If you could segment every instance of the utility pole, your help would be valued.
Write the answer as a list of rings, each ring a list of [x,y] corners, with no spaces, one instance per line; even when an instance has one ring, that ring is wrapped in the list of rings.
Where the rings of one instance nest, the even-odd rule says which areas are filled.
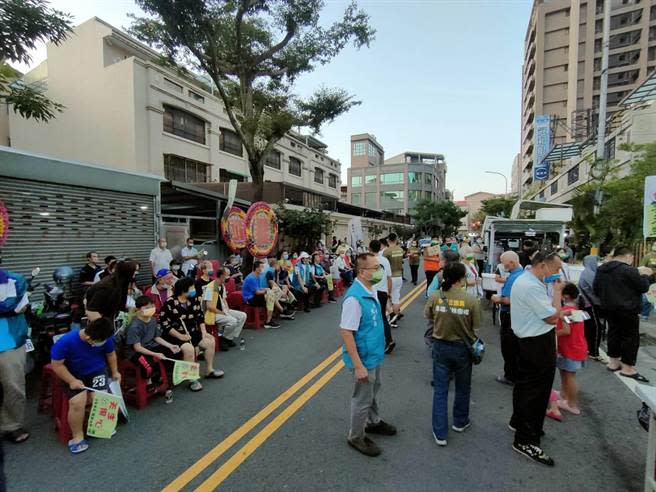
[[[600,87],[600,92],[598,114],[598,123],[596,153],[596,159],[592,167],[597,167],[596,173],[602,177],[605,164],[605,142],[606,126],[607,104],[608,82],[609,46],[611,11],[611,0],[604,0],[603,30]],[[602,199],[601,180],[597,182],[597,189],[595,193],[594,206],[594,215],[598,214]]]
[[[486,173],[490,174],[494,174],[499,175],[503,177],[505,182],[505,193],[504,198],[507,198],[508,194],[508,180],[506,176],[503,173],[494,171],[483,171]]]

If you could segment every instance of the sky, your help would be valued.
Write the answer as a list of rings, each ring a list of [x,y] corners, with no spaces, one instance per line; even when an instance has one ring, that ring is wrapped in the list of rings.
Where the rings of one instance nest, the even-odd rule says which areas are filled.
[[[349,46],[330,63],[301,78],[296,85],[300,95],[310,95],[317,87],[342,87],[362,103],[322,128],[319,138],[328,145],[328,154],[342,162],[342,181],[346,184],[346,170],[350,162],[350,134],[372,133],[384,148],[386,158],[409,150],[444,154],[448,167],[446,185],[457,200],[479,191],[502,193],[506,190],[503,177],[485,173],[486,170],[504,173],[510,186],[512,162],[520,147],[521,74],[523,57],[523,42],[532,4],[532,0],[359,0],[358,4],[370,15],[370,23],[378,33],[369,48],[356,49]],[[119,28],[127,28],[130,24],[127,13],[141,13],[131,0],[52,0],[49,5],[72,15],[75,25],[96,16]],[[348,4],[349,0],[327,0],[322,20],[328,22],[339,17]],[[32,66],[47,58],[43,45],[33,53]]]

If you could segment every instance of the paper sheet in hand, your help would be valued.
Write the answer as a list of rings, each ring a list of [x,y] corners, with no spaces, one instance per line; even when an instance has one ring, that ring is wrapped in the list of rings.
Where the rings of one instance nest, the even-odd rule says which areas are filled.
[[[110,379],[109,388],[111,393],[121,398],[120,403],[120,409],[126,420],[129,422],[129,417],[127,408],[124,400],[122,395],[122,391],[119,382],[113,379]]]

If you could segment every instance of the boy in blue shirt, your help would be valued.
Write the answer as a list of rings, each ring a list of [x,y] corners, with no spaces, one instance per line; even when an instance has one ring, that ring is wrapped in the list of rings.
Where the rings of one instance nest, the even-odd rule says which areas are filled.
[[[68,386],[65,390],[69,398],[69,407],[68,420],[73,437],[68,444],[69,449],[74,455],[88,450],[88,444],[84,437],[83,427],[88,395],[86,387],[102,391],[107,391],[109,382],[107,373],[108,365],[113,379],[120,382],[120,375],[117,365],[117,358],[112,337],[114,333],[114,328],[111,322],[104,317],[93,321],[84,329],[66,334],[57,341],[51,349],[52,366],[54,373]]]

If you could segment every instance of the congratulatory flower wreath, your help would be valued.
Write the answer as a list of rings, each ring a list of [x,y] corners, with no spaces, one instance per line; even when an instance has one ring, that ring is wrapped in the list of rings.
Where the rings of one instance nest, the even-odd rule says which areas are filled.
[[[255,258],[264,257],[270,254],[277,242],[278,236],[278,228],[277,217],[275,213],[268,203],[261,201],[252,204],[249,209],[246,218],[246,233],[248,240],[248,250]]]

